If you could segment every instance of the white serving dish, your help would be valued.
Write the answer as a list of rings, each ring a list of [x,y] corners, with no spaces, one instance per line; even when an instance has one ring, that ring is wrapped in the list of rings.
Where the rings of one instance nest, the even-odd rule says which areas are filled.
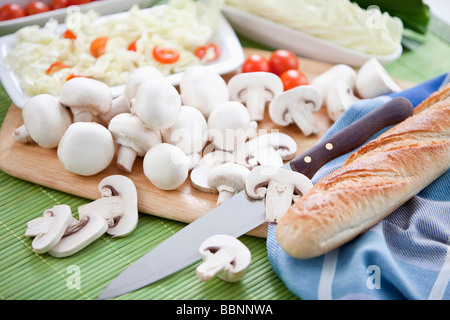
[[[12,33],[25,26],[32,25],[43,25],[51,18],[57,19],[60,23],[64,22],[67,10],[74,10],[75,8],[67,9],[69,8],[63,8],[42,13],[5,21],[0,21],[0,35],[4,35]],[[73,6],[81,11],[85,12],[92,9],[96,11],[101,15],[113,14],[119,12],[126,11],[136,4],[141,8],[145,8],[154,4],[157,0],[131,0],[127,1],[121,0],[95,0],[93,2],[77,6]],[[32,0],[16,0],[14,2],[24,7]],[[6,0],[0,0],[0,6],[12,1]],[[51,3],[51,0],[40,0],[48,5]]]
[[[233,72],[239,68],[245,59],[243,49],[234,31],[225,18],[221,16],[218,28],[210,41],[219,46],[220,50],[220,56],[217,61],[207,64],[207,67],[221,75]],[[30,96],[22,90],[19,77],[7,66],[3,60],[6,56],[8,52],[12,50],[17,40],[15,34],[0,37],[0,79],[6,91],[15,105],[21,108]],[[181,72],[165,76],[174,85],[178,85],[181,79],[183,73]],[[111,89],[113,96],[119,96],[123,91],[124,85],[112,86]],[[60,24],[61,33],[66,29],[64,24]],[[143,10],[152,10],[152,8],[142,9]],[[116,14],[128,14],[128,12]],[[97,19],[102,19],[102,16]],[[109,15],[109,17],[114,15]]]
[[[400,43],[398,48],[394,53],[387,55],[372,55],[363,53],[344,47],[334,44],[330,42],[310,35],[246,12],[230,6],[224,6],[222,12],[237,33],[241,34],[260,43],[275,49],[281,48],[290,50],[300,56],[337,64],[342,63],[355,67],[359,67],[371,57],[375,57],[382,63],[390,62],[398,58],[402,52],[402,47]]]

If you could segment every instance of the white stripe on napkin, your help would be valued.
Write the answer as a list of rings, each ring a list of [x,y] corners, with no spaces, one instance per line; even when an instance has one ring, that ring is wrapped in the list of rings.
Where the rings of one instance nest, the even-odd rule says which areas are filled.
[[[450,239],[447,243],[447,252],[445,260],[443,265],[441,269],[429,295],[428,300],[442,300],[449,282],[450,280],[450,249],[449,251]]]
[[[338,255],[339,249],[334,250],[325,254],[318,287],[318,300],[332,300],[332,288],[333,280],[335,275]]]

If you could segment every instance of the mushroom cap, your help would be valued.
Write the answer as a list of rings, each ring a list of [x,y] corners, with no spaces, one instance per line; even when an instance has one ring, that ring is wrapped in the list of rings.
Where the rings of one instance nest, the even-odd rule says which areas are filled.
[[[204,116],[207,119],[214,108],[218,105],[229,100],[229,94],[227,85],[224,79],[217,73],[204,66],[192,66],[185,70],[179,84],[181,99],[183,104],[191,106],[199,110]]]
[[[118,144],[131,148],[140,156],[144,156],[147,151],[153,146],[162,142],[161,133],[157,130],[148,129],[137,116],[130,113],[121,113],[112,118],[108,126],[108,129],[111,133],[115,142]]]
[[[230,191],[237,192],[245,189],[246,180],[250,170],[244,166],[234,163],[227,162],[229,163],[224,163],[215,167],[209,172],[207,180],[208,185],[221,191],[221,188],[225,188]]]
[[[293,122],[294,113],[299,112],[309,112],[309,113],[317,111],[321,108],[322,102],[322,97],[318,89],[309,85],[302,85],[283,92],[274,99],[271,102],[269,106],[269,115],[272,121],[281,126],[286,126]]]
[[[154,78],[145,81],[139,86],[131,109],[132,113],[136,114],[143,123],[148,127],[155,130],[166,129],[174,125],[179,115],[181,107],[181,99],[175,87],[165,79]]]
[[[338,80],[329,88],[326,100],[326,106],[328,115],[332,121],[336,121],[351,104],[359,99],[354,95],[353,90],[345,81]]]
[[[207,134],[207,129],[208,129],[206,120],[202,113],[196,108],[189,106],[181,106],[180,113],[174,125],[167,129],[161,130],[162,137],[165,142],[175,145],[182,149],[187,154],[189,154],[201,152],[205,145],[208,137]]]
[[[107,112],[111,106],[113,98],[110,88],[104,83],[94,79],[83,77],[75,77],[66,82],[62,87],[60,93],[60,100],[63,105],[72,109],[73,113],[78,113],[78,111],[88,111],[95,115]]]
[[[182,185],[187,178],[189,170],[188,160],[184,152],[179,148],[171,144],[165,143],[156,145],[149,149],[144,157],[143,166],[144,174],[157,188],[165,190],[173,190]]]
[[[129,107],[131,106],[131,102],[135,97],[137,90],[141,84],[145,81],[149,79],[156,78],[161,78],[159,79],[165,78],[161,71],[154,67],[150,66],[144,66],[136,69],[131,72],[128,76],[125,82],[123,95],[124,95],[125,100]]]
[[[265,89],[264,94],[265,101],[270,101],[278,95],[282,93],[284,89],[281,79],[276,75],[270,72],[265,72],[260,71],[256,72],[252,72],[240,73],[235,75],[230,79],[228,83],[228,87],[230,94],[230,98],[237,101],[244,102],[247,100],[247,93],[249,89],[253,88],[257,88],[261,87]]]
[[[211,113],[207,121],[208,126],[209,136],[215,146],[222,150],[230,151],[234,150],[237,145],[244,142],[247,138],[251,127],[251,122],[249,113],[246,107],[238,101],[228,101],[217,106]]]
[[[47,148],[52,148],[57,147],[62,136],[72,122],[70,114],[68,110],[62,106],[58,98],[48,94],[40,94],[29,98],[22,108],[22,117],[26,128],[32,140],[42,147]]]
[[[106,127],[94,122],[77,122],[70,125],[62,137],[57,150],[58,157],[66,169],[77,174],[85,176],[93,175],[105,169],[111,162],[114,156],[115,149],[113,137]]]
[[[96,213],[90,213],[82,219],[83,221],[80,220],[82,227],[77,229],[72,233],[65,236],[54,246],[47,252],[52,256],[57,257],[65,257],[73,254],[79,251],[87,246],[95,240],[105,233],[108,227],[106,220],[100,215]]]
[[[267,190],[267,186],[272,180],[281,185],[291,185],[303,194],[307,192],[313,185],[310,179],[304,175],[298,172],[282,168],[278,168],[266,166],[257,166],[251,170],[247,177],[245,191],[250,198],[259,199],[265,197]]]
[[[58,243],[63,236],[66,229],[70,224],[72,220],[72,215],[70,207],[66,205],[57,205],[52,208],[44,211],[43,216],[32,220],[27,223],[27,229],[24,235],[28,237],[34,236],[35,237],[32,243],[33,250],[37,253],[41,254],[46,252]]]
[[[215,254],[220,254],[223,249],[230,258],[228,264],[227,262],[222,271],[216,274],[220,278],[225,281],[232,282],[239,280],[245,275],[251,263],[251,253],[245,244],[233,236],[224,234],[220,234],[209,237],[200,244],[199,252],[203,260],[206,261],[213,259]],[[205,274],[204,270],[202,270],[200,265],[196,270],[197,276],[203,280],[208,280],[209,276]]]

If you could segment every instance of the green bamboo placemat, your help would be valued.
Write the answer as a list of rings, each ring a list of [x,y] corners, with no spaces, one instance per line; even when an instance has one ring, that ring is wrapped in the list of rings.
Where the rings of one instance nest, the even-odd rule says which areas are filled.
[[[33,218],[41,216],[44,210],[58,204],[67,204],[72,208],[75,218],[77,207],[88,202],[88,200],[20,180],[0,171],[0,298],[8,300],[76,300],[84,300],[95,299],[111,280],[129,265],[158,244],[182,228],[185,224],[141,213],[136,231],[124,238],[114,239],[105,235],[77,254],[66,258],[54,258],[46,254],[38,255],[32,251],[30,238],[24,237],[27,222]],[[202,282],[195,277],[195,263],[176,273],[144,288],[115,299],[192,300],[294,300],[298,298],[289,291],[273,272],[269,263],[264,239],[244,235],[240,239],[248,246],[252,254],[252,263],[249,271],[241,281],[236,283],[227,283],[215,278],[207,282]],[[393,77],[418,83],[450,71],[450,45],[434,33],[430,31],[425,38],[425,43],[416,50],[406,52],[396,61],[385,66]],[[2,122],[11,103],[3,87],[0,87],[0,123]],[[247,39],[240,37],[244,45],[258,47],[258,45]]]

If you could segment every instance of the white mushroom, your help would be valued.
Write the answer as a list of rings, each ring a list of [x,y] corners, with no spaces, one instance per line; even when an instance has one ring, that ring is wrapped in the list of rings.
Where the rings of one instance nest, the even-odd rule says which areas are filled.
[[[326,103],[326,98],[328,94],[328,91],[333,84],[338,80],[343,81],[349,85],[349,87],[354,88],[356,79],[356,73],[354,69],[347,65],[343,64],[337,64],[325,71],[315,78],[313,80],[310,85],[318,89],[322,97],[322,105]]]
[[[208,138],[208,129],[206,120],[202,113],[194,107],[188,106],[182,106],[177,120],[170,128],[161,130],[163,141],[177,146],[183,150],[188,155],[201,152],[205,145]]]
[[[131,112],[137,115],[139,118],[148,128],[156,130],[166,129],[174,125],[178,118],[181,107],[181,101],[179,93],[173,85],[165,79],[154,78],[145,81],[139,86],[133,103],[131,107]]]
[[[271,101],[269,108],[269,114],[272,121],[281,126],[287,126],[292,123],[295,123],[306,137],[319,131],[318,130],[313,114],[321,108],[322,102],[322,97],[319,91],[312,86],[306,85],[302,85],[286,91],[281,94]]]
[[[381,64],[376,58],[372,57],[363,64],[360,68],[357,75],[356,80],[356,90],[358,95],[362,98],[370,98],[385,94],[387,94],[400,91],[401,89],[393,80],[389,75],[385,68]]]
[[[270,101],[283,92],[283,85],[281,79],[275,74],[268,72],[250,72],[246,73],[241,73],[234,76],[229,80],[228,85],[230,95],[230,99],[244,103],[249,112],[251,120],[259,121],[264,119],[265,106],[267,101]]]
[[[106,220],[98,213],[90,213],[78,221],[73,217],[71,225],[66,230],[64,235],[57,244],[48,251],[49,254],[55,257],[66,257],[78,252],[90,244],[104,234],[108,227]]]
[[[125,82],[123,94],[125,101],[129,108],[131,107],[132,101],[135,97],[137,90],[141,84],[147,80],[155,78],[163,79],[164,75],[157,68],[150,66],[144,66],[136,69],[131,72],[128,76]]]
[[[203,157],[198,165],[194,167],[190,174],[190,179],[194,188],[200,191],[210,193],[218,193],[218,189],[208,185],[208,180],[209,172],[216,167],[221,164],[230,162],[234,162],[234,159],[232,153],[226,151],[220,150],[215,150],[208,153]]]
[[[191,106],[199,110],[204,116],[207,119],[214,108],[218,105],[229,100],[229,94],[227,85],[223,78],[217,73],[204,66],[192,66],[184,71],[179,85],[182,104]]]
[[[263,166],[258,166],[251,170],[247,178],[246,185],[246,191],[249,197],[255,199],[261,199],[266,197],[266,220],[269,222],[277,222],[285,213],[299,194],[304,194],[311,189],[313,185],[310,179],[300,173],[286,169]]]
[[[235,163],[224,163],[214,168],[209,172],[207,180],[207,184],[212,187],[217,189],[219,194],[216,205],[219,205],[229,199],[234,195],[239,192],[245,189],[246,181],[248,175],[250,170],[245,167]]]
[[[127,172],[131,172],[134,163],[137,156],[143,157],[148,150],[153,146],[157,144],[162,143],[162,139],[160,131],[150,129],[143,124],[138,117],[130,113],[122,113],[114,117],[109,123],[108,128],[112,135],[115,143],[119,145],[117,156],[117,165],[120,170]]]
[[[70,207],[66,205],[57,205],[52,208],[44,211],[43,216],[32,220],[27,223],[27,229],[25,233],[25,237],[33,237],[32,246],[34,251],[39,254],[45,253],[57,244],[63,236],[67,228],[72,221],[72,215]]]
[[[70,125],[59,142],[57,153],[58,157],[66,169],[74,173],[85,176],[90,176],[100,172],[108,167],[113,159],[115,152],[113,137],[106,127],[94,122],[77,122]]]
[[[111,107],[113,97],[109,86],[102,82],[94,79],[83,77],[75,77],[66,82],[62,87],[60,93],[60,100],[63,105],[70,108],[74,116],[74,122],[83,121],[88,122],[92,121],[94,115],[107,112]]]
[[[101,123],[107,127],[112,118],[119,114],[126,113],[130,113],[130,110],[129,105],[126,100],[123,94],[116,97],[112,100],[111,108],[106,112],[104,113],[98,114],[98,118]]]
[[[45,148],[52,148],[57,147],[62,136],[71,123],[72,122],[70,114],[68,110],[62,106],[58,98],[48,94],[39,94],[28,99],[22,109],[22,116],[24,124],[13,131],[14,139],[18,142],[24,142],[24,143],[32,141]]]
[[[326,100],[326,106],[328,115],[332,121],[336,121],[348,108],[351,104],[355,102],[359,99],[354,95],[353,90],[347,83],[340,80],[337,80],[330,88],[327,95]]]
[[[202,281],[207,281],[213,277],[216,276],[225,281],[230,282],[234,282],[240,280],[246,273],[251,263],[251,252],[243,243],[233,236],[223,234],[219,234],[210,237],[201,243],[199,250],[203,261],[196,269],[196,276]]]
[[[293,159],[297,151],[297,144],[295,140],[287,134],[276,131],[259,135],[259,136],[248,141],[244,144],[237,147],[234,151],[235,162],[245,166],[250,169],[258,165],[264,165],[281,166],[284,160],[285,161]]]
[[[136,227],[138,220],[137,190],[132,180],[126,176],[120,175],[112,175],[105,178],[99,183],[98,188],[102,197],[94,201],[78,207],[78,211],[80,219],[87,217],[92,213],[99,213],[107,222],[108,226],[107,233],[115,237],[122,237],[131,233]]]
[[[209,134],[209,138],[215,146],[216,148],[227,151],[231,151],[235,149],[237,145],[241,144],[247,140],[252,127],[249,113],[245,106],[239,102],[233,101],[228,101],[217,106],[211,113],[207,121]]]
[[[157,188],[165,190],[173,190],[182,185],[187,178],[189,170],[189,166],[187,158],[184,152],[179,148],[173,145],[166,143],[161,143],[149,149],[144,157],[143,166],[144,174]]]

